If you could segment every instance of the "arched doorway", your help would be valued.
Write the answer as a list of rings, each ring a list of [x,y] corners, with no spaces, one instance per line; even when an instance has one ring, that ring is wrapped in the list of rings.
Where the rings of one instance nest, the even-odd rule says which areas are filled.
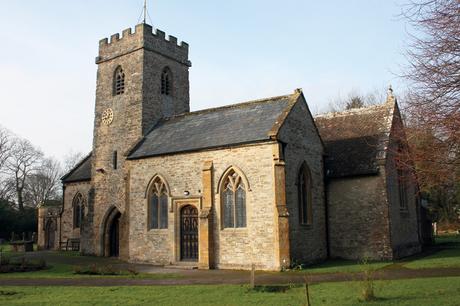
[[[50,220],[47,220],[45,228],[45,247],[47,250],[54,249],[55,247],[55,238],[56,228],[56,224],[52,219],[48,219]]]
[[[120,214],[118,214],[112,221],[110,226],[109,233],[109,254],[107,254],[111,257],[118,257],[119,255],[119,222]]]
[[[186,261],[198,261],[198,213],[197,208],[191,205],[187,205],[182,208],[180,212],[180,246],[181,260]]]
[[[107,212],[103,220],[101,231],[101,255],[104,256],[118,257],[120,249],[120,220],[121,214],[119,210],[113,205]]]

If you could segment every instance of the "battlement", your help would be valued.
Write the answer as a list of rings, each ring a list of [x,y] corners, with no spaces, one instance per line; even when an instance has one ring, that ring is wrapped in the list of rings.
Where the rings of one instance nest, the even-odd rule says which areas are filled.
[[[189,65],[188,56],[189,45],[185,42],[182,41],[178,44],[178,39],[174,36],[168,34],[167,38],[165,33],[157,28],[154,32],[152,26],[145,24],[139,24],[135,26],[134,31],[130,28],[123,30],[121,34],[117,33],[112,35],[108,38],[101,39],[99,42],[99,55],[96,59],[96,63],[100,63],[125,54],[144,48],[151,51],[159,53],[182,63]]]

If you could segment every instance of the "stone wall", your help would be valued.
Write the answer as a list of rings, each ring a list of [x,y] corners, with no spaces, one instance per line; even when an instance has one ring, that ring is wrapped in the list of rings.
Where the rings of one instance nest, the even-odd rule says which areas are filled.
[[[178,217],[180,206],[187,204],[201,206],[203,188],[202,183],[202,171],[204,163],[213,161],[212,186],[213,203],[212,214],[213,218],[212,239],[214,262],[210,264],[217,268],[249,269],[253,262],[258,269],[275,270],[280,270],[280,263],[275,261],[274,219],[275,215],[273,183],[273,147],[277,143],[265,143],[232,148],[173,155],[129,161],[131,165],[130,182],[130,230],[129,234],[130,246],[129,260],[165,264],[175,263],[180,260],[178,247],[179,239]],[[220,195],[218,191],[219,182],[223,174],[232,165],[241,171],[247,179],[246,194],[247,228],[222,229],[220,215]],[[146,193],[150,180],[158,173],[166,180],[171,194],[168,218],[168,229],[159,229],[147,230],[147,200]],[[188,191],[190,195],[184,198],[184,191]],[[202,207],[198,207],[199,213]]]
[[[49,249],[54,250],[59,248],[60,238],[60,224],[61,226],[60,217],[61,207],[57,206],[48,207],[46,206],[40,206],[37,208],[38,212],[38,218],[37,241],[37,250]],[[47,240],[49,239],[47,231],[50,224],[52,229],[53,227],[55,231],[49,231],[49,234],[54,235],[54,242],[49,245]]]
[[[323,157],[323,147],[307,105],[302,95],[299,100],[292,109],[280,131],[279,139],[285,143],[284,156],[286,167],[286,201],[289,213],[290,242],[291,260],[292,264],[299,263],[312,263],[323,259],[327,256],[326,234],[324,188]],[[298,198],[298,174],[301,166],[305,161],[311,171],[312,185],[312,223],[308,225],[300,225]]]
[[[392,252],[390,238],[390,227],[388,217],[388,208],[386,190],[384,183],[384,179],[382,175],[369,176],[335,179],[328,180],[327,188],[327,192],[329,223],[329,237],[331,257],[351,259],[361,259],[365,257],[377,260],[392,259]]]
[[[125,30],[122,37],[117,34],[111,36],[110,42],[106,39],[100,40],[99,55],[96,60],[98,67],[92,159],[92,176],[94,205],[89,208],[88,220],[93,226],[87,233],[89,242],[84,251],[91,254],[107,255],[107,245],[104,237],[110,224],[109,212],[116,210],[121,213],[119,226],[120,240],[120,257],[127,260],[129,246],[128,231],[129,207],[126,207],[129,192],[128,185],[129,168],[124,161],[129,151],[160,118],[179,114],[189,110],[188,69],[190,65],[188,58],[188,45],[184,43],[178,45],[176,38],[171,36],[166,40],[164,32],[158,31],[153,34],[151,26],[144,24],[136,25],[135,32]],[[161,72],[166,65],[172,71],[172,96],[164,97],[160,94]],[[113,88],[115,71],[121,65],[125,75],[125,92],[120,95],[114,95]],[[104,111],[110,107],[113,111],[113,122],[107,125],[102,123],[101,118]],[[117,155],[117,167],[113,162],[115,151]]]
[[[405,140],[405,136],[402,131],[402,123],[399,118],[399,112],[396,108],[396,113],[393,120],[392,131],[387,152],[387,157],[385,166],[386,182],[390,213],[391,240],[394,258],[398,258],[408,256],[417,253],[421,251],[421,246],[419,232],[420,205],[417,194],[418,192],[416,182],[416,178],[408,169],[404,169],[404,176],[399,179],[398,174],[396,161],[398,152],[398,144],[402,144],[399,140],[401,135]],[[401,196],[399,190],[399,184],[405,184],[406,187],[407,209],[401,209]],[[403,146],[406,143],[402,142]]]
[[[61,216],[61,234],[60,238],[62,242],[66,242],[68,238],[69,239],[76,238],[81,238],[81,250],[84,252],[88,251],[89,246],[88,245],[89,242],[88,239],[83,239],[81,233],[93,225],[88,221],[88,215],[90,200],[90,193],[91,185],[89,181],[86,182],[79,182],[66,184],[64,192],[64,203],[63,210]],[[84,214],[82,217],[82,223],[80,228],[75,228],[73,222],[73,203],[75,196],[79,193],[82,195],[85,203]]]

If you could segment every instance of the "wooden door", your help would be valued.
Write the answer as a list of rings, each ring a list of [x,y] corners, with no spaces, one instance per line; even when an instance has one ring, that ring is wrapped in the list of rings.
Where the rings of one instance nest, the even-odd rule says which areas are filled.
[[[180,236],[181,256],[181,260],[186,261],[198,261],[198,210],[193,206],[189,205],[181,208],[180,219]]]

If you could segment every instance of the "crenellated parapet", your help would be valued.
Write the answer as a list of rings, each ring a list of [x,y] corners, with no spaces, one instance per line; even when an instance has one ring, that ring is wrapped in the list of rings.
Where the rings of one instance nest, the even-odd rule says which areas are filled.
[[[166,37],[166,33],[158,29],[154,31],[151,25],[145,24],[137,24],[134,31],[130,28],[123,30],[121,35],[117,33],[110,36],[110,40],[106,38],[99,40],[99,55],[96,59],[96,63],[98,64],[112,59],[138,50],[143,48],[164,55],[185,65],[191,66],[188,56],[189,45],[185,42],[178,43],[178,39],[176,37],[169,35]]]

